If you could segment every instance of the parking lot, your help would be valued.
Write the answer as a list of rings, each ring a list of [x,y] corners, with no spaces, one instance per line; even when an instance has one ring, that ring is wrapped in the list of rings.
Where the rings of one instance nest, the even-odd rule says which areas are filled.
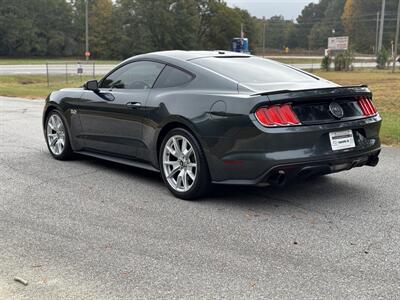
[[[63,299],[164,298],[215,298],[238,299],[246,298],[333,299],[345,298],[400,299],[400,149],[395,147],[383,147],[380,164],[375,168],[365,167],[292,185],[282,189],[222,186],[216,188],[207,199],[196,202],[188,202],[176,199],[168,192],[158,174],[82,156],[71,162],[62,162],[52,159],[46,147],[41,129],[42,100],[31,101],[0,97],[0,299]],[[28,281],[27,287],[13,280],[16,275]]]

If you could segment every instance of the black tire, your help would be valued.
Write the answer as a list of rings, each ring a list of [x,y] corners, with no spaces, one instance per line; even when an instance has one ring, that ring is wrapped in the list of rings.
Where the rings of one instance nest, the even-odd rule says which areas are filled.
[[[72,158],[74,153],[71,147],[69,136],[69,130],[65,121],[61,113],[58,111],[54,109],[47,114],[44,127],[46,144],[50,153],[55,159],[60,160],[68,160]],[[51,149],[49,144],[48,137],[48,124],[49,120],[53,115],[57,115],[61,120],[62,123],[64,127],[64,134],[65,138],[64,147],[61,153],[59,154],[54,153]]]
[[[159,164],[162,177],[164,182],[172,194],[177,197],[181,199],[188,200],[194,200],[198,199],[203,196],[208,192],[211,185],[209,171],[207,163],[206,158],[200,144],[194,136],[188,131],[182,128],[176,128],[168,132],[163,141],[159,150]],[[185,137],[189,142],[193,148],[194,153],[196,157],[197,165],[197,170],[196,177],[190,189],[185,192],[181,192],[174,189],[167,180],[163,165],[163,155],[164,149],[167,143],[170,138],[177,135]]]

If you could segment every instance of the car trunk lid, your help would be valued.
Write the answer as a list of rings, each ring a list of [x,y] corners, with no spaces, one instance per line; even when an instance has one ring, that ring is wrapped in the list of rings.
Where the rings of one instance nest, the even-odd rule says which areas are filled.
[[[367,86],[339,86],[331,87],[320,88],[289,90],[276,90],[265,92],[260,92],[253,95],[257,99],[254,111],[261,107],[266,106],[290,104],[299,121],[304,125],[310,125],[346,121],[366,117],[360,104],[360,99],[365,98],[371,100],[372,95]],[[337,115],[332,111],[333,105],[342,110],[341,115]]]

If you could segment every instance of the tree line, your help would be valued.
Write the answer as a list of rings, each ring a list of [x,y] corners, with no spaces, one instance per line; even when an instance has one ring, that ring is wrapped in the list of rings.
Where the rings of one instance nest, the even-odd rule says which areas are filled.
[[[329,36],[349,35],[352,47],[356,50],[365,53],[372,52],[375,44],[376,14],[380,9],[381,0],[322,0],[318,3],[311,3],[304,8],[297,20],[286,20],[281,16],[275,16],[265,20],[250,15],[246,10],[228,7],[224,0],[89,0],[90,49],[94,58],[110,58],[120,59],[144,52],[175,49],[189,50],[194,49],[229,49],[232,38],[240,36],[240,28],[243,23],[245,36],[249,38],[252,51],[262,48],[264,39],[267,48],[280,49],[284,48],[317,49],[325,48]],[[38,56],[49,57],[82,56],[85,50],[85,0],[0,0],[0,56]],[[395,14],[397,10],[397,0],[387,0],[384,45],[389,48],[390,41],[394,39]]]
[[[256,41],[257,27],[257,19],[251,16],[247,11],[237,8],[229,8],[223,0],[113,0],[89,0],[89,42],[92,56],[96,58],[123,58],[137,54],[151,51],[175,49],[229,49],[231,39],[240,35],[241,23],[247,28],[246,34],[251,41]],[[0,0],[0,56],[82,56],[85,50],[85,0]]]
[[[266,21],[267,35],[267,46],[271,48],[280,48],[285,47],[307,49],[321,49],[327,47],[327,38],[333,36],[341,36],[345,35],[350,37],[350,46],[352,49],[362,53],[373,53],[375,49],[377,26],[377,14],[381,9],[382,0],[320,0],[320,3],[309,3],[302,11],[295,22],[291,20],[284,20],[282,16],[273,17]],[[395,41],[395,30],[398,0],[387,0],[386,5],[384,29],[383,44],[388,50],[391,45],[391,41]]]

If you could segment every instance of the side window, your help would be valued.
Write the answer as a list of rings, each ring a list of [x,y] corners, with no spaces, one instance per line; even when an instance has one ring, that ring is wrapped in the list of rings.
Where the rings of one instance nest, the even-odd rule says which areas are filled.
[[[187,83],[193,79],[192,75],[186,72],[173,67],[167,65],[162,72],[157,81],[154,87],[157,88],[163,88],[174,87],[183,85]]]
[[[102,81],[101,88],[126,89],[150,89],[161,72],[165,65],[160,63],[148,61],[141,61],[128,64],[118,69]]]

